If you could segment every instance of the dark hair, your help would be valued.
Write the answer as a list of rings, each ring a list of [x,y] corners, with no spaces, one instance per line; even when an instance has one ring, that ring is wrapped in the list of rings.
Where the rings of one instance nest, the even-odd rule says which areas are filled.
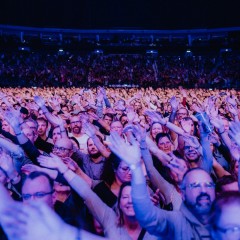
[[[166,133],[158,133],[156,136],[156,142],[158,145],[159,140],[163,138],[164,137],[166,137],[172,142],[170,135]]]
[[[51,179],[49,175],[43,172],[39,171],[35,171],[33,172],[32,172],[28,175],[26,177],[23,181],[22,186],[25,184],[26,180],[31,179],[29,180],[33,180],[37,178],[42,176],[47,178],[49,183],[49,185],[52,191],[54,185],[54,181]]]
[[[77,145],[79,149],[80,147],[80,145],[78,141],[75,137],[71,136],[73,137],[69,137],[70,140],[73,140]]]
[[[222,187],[228,184],[230,184],[236,182],[237,182],[236,176],[235,178],[233,175],[224,175],[224,176],[218,179],[217,178],[216,185],[216,192],[218,193],[222,193],[223,191]]]
[[[48,126],[48,122],[45,118],[41,117],[36,119],[38,120],[36,121],[41,121],[45,122],[46,126]]]
[[[120,187],[119,193],[118,196],[118,201],[117,205],[119,213],[119,223],[117,223],[121,226],[123,226],[124,222],[123,213],[121,209],[120,208],[120,201],[122,194],[123,189],[128,186],[132,187],[131,186],[131,182],[124,182]]]
[[[105,117],[106,116],[110,117],[113,122],[114,117],[113,114],[109,113],[107,113],[103,115],[103,120]]]
[[[219,195],[215,200],[212,205],[211,212],[210,223],[213,230],[216,226],[216,224],[220,217],[222,213],[222,211],[224,207],[234,203],[234,204],[238,204],[240,208],[240,192],[236,191],[226,191]]]
[[[113,153],[111,153],[108,159],[105,163],[102,175],[101,174],[101,179],[106,182],[109,186],[111,186],[115,179],[115,172],[118,168],[122,160],[116,155]]]

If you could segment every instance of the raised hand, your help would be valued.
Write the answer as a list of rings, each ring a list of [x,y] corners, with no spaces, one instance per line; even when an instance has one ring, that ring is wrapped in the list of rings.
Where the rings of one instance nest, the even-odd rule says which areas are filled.
[[[234,100],[236,99],[234,99],[229,96],[226,98],[227,103],[228,103],[234,107],[237,105],[236,101]]]
[[[40,165],[47,168],[53,169],[57,169],[60,173],[64,173],[68,168],[64,163],[61,158],[51,153],[50,156],[50,157],[42,155],[40,155],[37,159]]]
[[[187,120],[183,119],[182,119],[180,123],[182,127],[182,128],[185,132],[190,134],[192,129],[192,123],[193,125],[192,121]]]
[[[135,114],[133,107],[128,107],[127,110],[127,114],[128,122],[131,123],[132,123],[136,116],[136,112]]]
[[[77,163],[72,159],[70,157],[66,157],[62,159],[64,163],[68,166],[68,168],[75,172],[79,169],[79,167]]]
[[[34,100],[35,102],[40,108],[44,106],[45,104],[45,100],[40,96],[34,96]]]
[[[22,166],[21,171],[27,175],[28,175],[32,172],[39,171],[41,171],[42,168],[36,165],[32,164],[26,164]]]
[[[231,123],[230,125],[230,129],[229,134],[232,139],[236,142],[239,147],[240,145],[240,122],[234,122],[236,123]]]
[[[89,137],[93,137],[96,133],[96,127],[95,129],[94,125],[91,124],[87,122],[85,123],[84,123],[83,127],[85,132]]]
[[[169,102],[172,108],[172,110],[177,111],[178,110],[179,102],[175,96],[171,97],[173,98],[170,98]]]
[[[3,150],[0,155],[0,167],[6,172],[8,176],[11,176],[12,173],[16,171],[16,169],[15,169],[12,157],[10,157],[7,153],[6,154]]]
[[[139,147],[136,141],[137,140],[132,139],[132,145],[129,145],[123,141],[125,140],[119,136],[118,133],[114,132],[113,132],[109,138],[110,142],[109,147],[113,153],[114,153],[125,162],[129,165],[136,164],[140,162],[140,157],[141,155]]]
[[[153,122],[159,122],[163,125],[164,125],[168,122],[164,119],[163,119],[161,115],[154,111],[147,110],[146,109],[145,114],[149,116],[149,117],[152,121]]]
[[[216,118],[218,117],[214,118],[211,118],[210,123],[216,128],[220,131],[222,131],[220,132],[224,131],[224,125],[223,121],[220,117]]]

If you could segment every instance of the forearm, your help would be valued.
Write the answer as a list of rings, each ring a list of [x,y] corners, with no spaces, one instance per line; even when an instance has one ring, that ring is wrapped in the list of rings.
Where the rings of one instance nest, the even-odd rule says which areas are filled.
[[[91,137],[95,145],[103,156],[107,158],[110,156],[110,153],[107,149],[101,142],[99,138],[98,138],[96,134],[92,135]]]
[[[20,146],[13,143],[8,140],[4,139],[5,138],[0,137],[0,146],[1,146],[8,151],[12,153],[16,156],[18,157],[22,157],[23,155],[23,151],[21,147]]]
[[[169,122],[174,123],[175,121],[177,110],[172,110],[172,111],[169,117]]]
[[[210,174],[212,169],[213,163],[213,157],[212,152],[210,147],[210,143],[208,139],[208,136],[206,135],[202,136],[204,135],[201,134],[200,142],[202,146],[203,154],[203,168]]]
[[[156,169],[153,164],[152,157],[148,149],[143,149],[141,146],[141,151],[142,157],[146,167],[147,173],[152,184],[155,188],[155,189],[159,189],[160,191],[164,196],[165,200],[165,204],[167,204],[171,202],[171,195],[173,186],[166,181]]]

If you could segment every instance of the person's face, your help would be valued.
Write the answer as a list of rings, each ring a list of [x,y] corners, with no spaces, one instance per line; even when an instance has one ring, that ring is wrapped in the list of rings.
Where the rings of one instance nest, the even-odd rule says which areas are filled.
[[[53,199],[53,188],[52,190],[48,180],[45,176],[40,176],[32,180],[31,179],[27,179],[24,183],[22,187],[22,193],[23,201],[24,203],[28,203],[31,201],[36,201],[43,202],[49,206],[49,207],[53,208],[54,203]],[[39,196],[30,196],[33,195],[36,194]]]
[[[7,132],[11,131],[10,130],[10,126],[7,121],[3,120],[2,123],[2,129]]]
[[[168,154],[168,153],[172,152],[172,146],[173,146],[171,142],[168,137],[163,137],[159,139],[158,144],[159,149],[163,151]]]
[[[153,138],[154,139],[155,139],[157,134],[162,132],[162,128],[161,124],[157,123],[154,123],[152,126],[151,130],[151,134]]]
[[[184,157],[190,162],[197,162],[199,160],[200,154],[198,150],[194,147],[190,145],[187,143],[185,143],[184,150]]]
[[[237,176],[238,174],[238,169],[239,165],[238,161],[235,161],[234,168],[234,172]]]
[[[29,140],[30,140],[33,144],[35,140],[36,140],[35,135],[33,130],[29,128],[23,128],[22,132],[23,130],[23,132]]]
[[[45,118],[45,115],[44,115],[42,110],[40,109],[38,112],[38,118]]]
[[[128,216],[126,217],[131,217],[135,216],[135,212],[134,212],[132,200],[131,193],[131,186],[127,186],[123,188],[122,193],[120,199],[120,201],[119,206],[123,213],[123,215]]]
[[[115,175],[118,180],[122,183],[124,182],[131,181],[131,177],[132,177],[131,171],[127,164],[126,164],[123,162],[121,162],[118,167],[116,171],[115,169]]]
[[[55,144],[57,140],[61,138],[61,132],[59,127],[56,127],[53,131],[53,136],[52,137],[54,145]]]
[[[121,119],[121,124],[124,125],[128,120],[127,116],[122,116]]]
[[[227,205],[225,204],[222,208],[220,216],[216,223],[215,223],[213,228],[212,233],[213,240],[239,240],[240,238],[240,223],[239,219],[240,213],[240,207],[239,203],[234,202]]]
[[[66,157],[70,157],[72,153],[72,144],[70,140],[62,138],[61,138],[57,140],[54,145],[53,149],[53,153],[59,157],[62,158]]]
[[[185,109],[179,109],[177,113],[177,120],[179,121],[183,118],[188,116],[187,110]]]
[[[34,131],[35,136],[38,136],[38,133],[36,124],[33,122],[27,121],[26,123],[29,127],[31,129]]]
[[[112,118],[106,115],[106,117],[105,115],[103,120],[110,126],[112,122]]]
[[[201,215],[209,214],[213,200],[215,199],[215,186],[209,174],[202,170],[195,170],[187,174],[185,181],[185,187],[182,191],[184,201],[187,206],[194,214]]]
[[[73,116],[70,120],[70,124],[72,132],[75,134],[80,134],[81,132],[82,125],[79,117],[77,116]]]
[[[224,130],[228,132],[229,130],[229,121],[227,119],[223,119]]]
[[[2,185],[6,184],[7,181],[7,177],[5,173],[0,169],[0,183],[4,184]]]
[[[141,109],[141,103],[137,102],[134,104],[134,110],[138,110]]]
[[[43,121],[37,121],[38,123],[38,135],[41,136],[45,136],[46,134],[47,128],[47,124]]]
[[[1,104],[2,110],[4,110],[4,112],[7,108],[6,104],[4,103]]]
[[[90,156],[93,156],[99,153],[99,151],[97,147],[95,145],[92,139],[90,138],[87,143],[88,152]]]
[[[114,122],[111,124],[110,131],[113,132],[115,131],[116,132],[121,136],[122,135],[123,127],[121,123],[122,122],[117,121],[115,122]]]

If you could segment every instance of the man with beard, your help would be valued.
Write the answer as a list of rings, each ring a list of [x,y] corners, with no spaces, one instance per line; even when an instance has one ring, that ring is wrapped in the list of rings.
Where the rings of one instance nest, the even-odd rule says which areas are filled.
[[[132,145],[127,145],[119,135],[113,133],[110,138],[111,143],[109,146],[114,153],[129,165],[129,167],[132,171],[132,199],[136,216],[141,226],[153,235],[166,239],[177,240],[181,239],[186,240],[193,240],[211,239],[208,226],[208,220],[210,215],[211,205],[215,198],[215,185],[209,174],[204,170],[200,168],[194,168],[187,171],[182,179],[181,190],[183,201],[179,211],[168,211],[157,208],[152,203],[147,189],[146,182],[141,165],[141,152],[136,141],[132,140]]]
[[[83,170],[91,179],[96,180],[100,180],[105,165],[106,159],[101,153],[95,144],[92,138],[88,138],[87,142],[87,146],[88,154],[85,154],[80,151],[76,151],[76,152],[72,154],[71,158],[75,160],[78,164],[79,166],[83,168]],[[98,138],[98,136],[95,136],[95,138]],[[99,140],[100,141],[101,141],[100,137]]]
[[[80,116],[75,115],[70,118],[70,122],[71,134],[70,132],[69,137],[73,137],[78,141],[80,148],[80,149],[83,153],[87,154],[87,144],[88,136],[84,133],[82,131],[82,123],[80,117]]]

